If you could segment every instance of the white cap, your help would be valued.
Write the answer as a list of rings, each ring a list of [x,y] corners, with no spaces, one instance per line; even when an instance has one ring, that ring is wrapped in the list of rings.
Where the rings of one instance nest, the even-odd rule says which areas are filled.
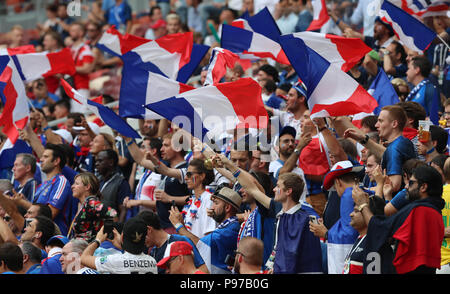
[[[94,134],[98,135],[100,132],[100,128],[97,124],[92,122],[88,122],[88,124],[91,129],[94,133]],[[80,131],[85,130],[85,128],[81,126],[75,126],[72,128],[76,131]]]
[[[73,142],[73,138],[72,134],[68,131],[64,129],[59,129],[57,130],[53,130],[53,134],[54,133],[58,135],[64,139],[68,144],[71,144]]]

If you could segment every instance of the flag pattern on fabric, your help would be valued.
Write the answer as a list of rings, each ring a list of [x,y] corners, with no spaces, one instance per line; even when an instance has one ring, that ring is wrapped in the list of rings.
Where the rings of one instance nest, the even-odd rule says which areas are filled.
[[[187,83],[190,78],[199,65],[200,63],[208,52],[210,48],[210,47],[205,45],[199,44],[193,44],[192,50],[189,63],[186,64],[179,70],[176,81],[180,82],[181,83]]]
[[[140,67],[149,71],[157,73],[174,80],[176,79],[179,71],[182,67],[189,63],[193,45],[193,32],[166,35],[156,40],[150,40],[129,34],[123,35],[113,27],[103,34],[97,45],[101,49],[121,58],[125,65],[136,66]]]
[[[3,50],[0,50],[0,55],[8,55],[12,56],[18,54],[24,54],[31,53],[35,53],[35,47],[32,45],[23,45],[25,46],[21,46],[14,48],[8,48],[6,49],[7,53],[6,54],[1,51]]]
[[[2,65],[8,59],[8,63],[0,75],[0,97],[4,105],[3,111],[0,117],[0,126],[4,126],[3,131],[7,136],[13,145],[15,144],[19,136],[18,129],[23,129],[27,124],[29,116],[29,107],[24,84],[11,57],[6,55],[0,56]]]
[[[307,90],[307,102],[311,113],[311,117],[320,117],[350,115],[366,111],[372,111],[377,105],[376,100],[368,94],[366,90],[347,74],[335,65],[329,62],[312,49],[305,45],[304,41],[292,34],[280,36],[280,42],[282,47],[299,77],[306,86]]]
[[[30,82],[39,78],[44,77],[52,76],[56,74],[63,74],[74,75],[76,71],[74,62],[69,48],[65,48],[57,52],[48,53],[48,52],[17,54],[12,57],[21,76],[24,81]]]
[[[388,1],[384,0],[381,5],[379,16],[385,21],[391,25],[396,35],[403,44],[414,51],[425,51],[436,37],[436,33],[430,29],[421,22],[400,8],[394,5]]]
[[[306,30],[309,31],[315,31],[320,29],[323,25],[329,21],[330,17],[328,14],[325,0],[312,0],[311,2],[313,9],[313,19],[309,26]]]
[[[261,88],[258,83],[251,78],[243,78],[234,82],[230,82],[207,86],[196,89],[146,105],[145,107],[157,113],[171,121],[201,140],[206,139],[212,139],[228,130],[234,129],[238,124],[242,123],[246,124],[249,128],[263,128],[267,126],[268,117],[261,98]]]
[[[390,2],[403,10],[409,14],[414,16],[423,18],[424,17],[438,16],[441,15],[445,16],[450,17],[449,7],[450,3],[449,1],[437,0],[430,0],[432,1],[424,0],[393,0]]]
[[[123,117],[130,117],[152,119],[160,119],[164,117],[142,106],[152,103],[157,102],[164,98],[177,95],[184,92],[195,89],[194,87],[172,80],[158,74],[139,68],[125,67],[124,66],[120,92],[119,107],[119,115]]]
[[[63,79],[61,79],[61,84],[68,96],[75,100],[77,102],[86,106],[90,110],[98,116],[106,124],[121,134],[128,137],[133,138],[141,138],[139,134],[125,121],[113,111],[106,107],[101,104],[95,102],[84,97],[74,89]]]
[[[364,117],[371,115],[378,115],[383,107],[389,105],[394,105],[398,103],[399,99],[397,94],[384,70],[380,67],[378,71],[377,75],[368,90],[368,92],[377,102],[378,106],[370,113],[364,112],[357,114],[353,117],[352,123],[359,128],[362,126],[361,122]]]
[[[239,56],[226,49],[215,47],[212,51],[210,60],[207,71],[208,71],[204,84],[204,86],[218,84],[222,78],[226,75],[227,68],[233,68],[235,64],[239,59]]]
[[[308,47],[312,49],[332,64],[335,64],[345,72],[349,71],[354,66],[368,53],[373,50],[365,44],[360,38],[348,38],[327,34],[312,32],[299,32],[293,34],[294,36],[302,39]]]
[[[227,25],[222,25],[221,47],[229,50],[239,55],[241,59],[251,59],[270,58],[282,64],[290,64],[280,45],[278,39],[281,33],[275,21],[269,11],[266,7],[255,15],[246,19],[242,18],[232,22],[231,26]]]

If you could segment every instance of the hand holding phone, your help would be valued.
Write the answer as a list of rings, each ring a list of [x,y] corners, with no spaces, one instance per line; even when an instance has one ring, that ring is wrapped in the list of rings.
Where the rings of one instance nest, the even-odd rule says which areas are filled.
[[[314,215],[310,215],[309,218],[310,222],[312,222],[314,224],[319,224],[316,216]]]
[[[107,239],[112,240],[114,239],[113,226],[113,220],[111,219],[106,219],[104,222],[104,233],[107,234]]]

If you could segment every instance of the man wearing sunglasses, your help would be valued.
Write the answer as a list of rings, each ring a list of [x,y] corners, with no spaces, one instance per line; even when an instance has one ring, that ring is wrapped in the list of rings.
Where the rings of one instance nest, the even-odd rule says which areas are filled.
[[[441,246],[444,236],[444,226],[441,212],[446,202],[442,198],[443,189],[442,178],[437,170],[429,165],[416,167],[406,186],[408,198],[411,202],[401,209],[394,215],[388,218],[381,216],[374,216],[368,208],[368,195],[357,187],[354,188],[352,196],[358,209],[363,215],[368,227],[364,257],[364,273],[397,273],[434,274],[440,266],[441,256]],[[394,251],[392,249],[390,240],[394,240]]]

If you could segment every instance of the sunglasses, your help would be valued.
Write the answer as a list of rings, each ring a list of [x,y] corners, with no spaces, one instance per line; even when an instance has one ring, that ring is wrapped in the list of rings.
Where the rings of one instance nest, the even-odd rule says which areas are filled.
[[[9,222],[11,219],[11,217],[9,216],[4,216],[3,219],[5,222]]]

